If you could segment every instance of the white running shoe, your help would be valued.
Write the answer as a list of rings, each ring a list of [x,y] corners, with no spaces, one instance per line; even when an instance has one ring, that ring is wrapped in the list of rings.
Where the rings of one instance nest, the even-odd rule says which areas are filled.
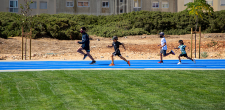
[[[196,64],[195,58],[194,60],[193,58],[193,62]]]
[[[183,63],[179,62],[177,64],[179,65]]]

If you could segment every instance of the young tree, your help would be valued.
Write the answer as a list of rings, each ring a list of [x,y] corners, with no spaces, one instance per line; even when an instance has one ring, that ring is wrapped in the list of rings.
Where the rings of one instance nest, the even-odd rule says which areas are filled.
[[[22,17],[22,26],[24,27],[25,33],[27,30],[28,32],[31,27],[32,23],[32,18],[31,13],[32,9],[30,8],[30,4],[34,2],[30,0],[24,0],[25,5],[24,3],[24,5],[20,4],[21,11]]]
[[[211,16],[211,12],[213,12],[213,8],[205,1],[207,0],[194,0],[194,2],[190,2],[184,5],[187,6],[186,10],[188,11],[189,15],[193,15],[196,21],[196,26],[195,31],[197,31],[198,21],[199,18],[203,19],[202,15],[204,12],[208,12]]]
[[[205,1],[207,0],[194,0],[194,2],[190,2],[184,5],[187,6],[186,10],[188,11],[189,15],[194,15],[194,17],[196,21],[196,25],[195,32],[197,31],[198,23],[199,16],[202,20],[203,19],[202,15],[204,12],[208,12],[210,15],[212,11],[213,13],[213,8]],[[196,32],[195,34],[195,59],[196,57]],[[199,51],[200,53],[200,50]]]
[[[23,61],[23,36],[24,34],[23,35],[24,31],[25,33],[30,31],[30,34],[32,34],[31,30],[32,24],[32,20],[31,11],[32,11],[30,7],[30,4],[33,3],[31,0],[24,0],[24,3],[26,4],[22,5],[22,4],[20,5],[21,11],[22,16],[21,17],[22,22],[21,22],[23,30],[22,28],[22,59]],[[25,45],[25,59],[26,61],[26,57],[27,43],[27,37],[25,34],[26,38],[25,36],[26,40]],[[31,58],[31,39],[32,37],[31,36],[33,35],[30,35],[30,60]]]

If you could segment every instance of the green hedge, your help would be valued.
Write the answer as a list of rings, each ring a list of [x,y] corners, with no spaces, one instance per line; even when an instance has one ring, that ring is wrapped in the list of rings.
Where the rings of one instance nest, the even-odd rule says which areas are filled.
[[[191,28],[195,28],[195,21],[194,17],[188,15],[186,11],[184,11],[177,13],[164,12],[160,12],[138,11],[140,12],[123,13],[125,14],[104,16],[84,15],[60,14],[51,15],[47,14],[43,14],[34,16],[32,24],[33,38],[36,38],[45,36],[49,36],[53,38],[60,39],[71,39],[71,37],[74,39],[80,39],[81,37],[79,32],[81,26],[87,27],[89,35],[90,34],[104,37],[121,36],[148,34],[157,34],[161,31],[165,32],[165,34],[170,35],[174,35],[189,34],[191,29]],[[22,20],[23,16],[14,13],[10,13],[0,12],[0,37],[5,38],[12,36],[21,36],[21,30]],[[221,11],[213,12],[211,16],[206,13],[203,15],[203,19],[199,19],[199,26],[201,26],[203,32],[212,33],[225,33],[225,10]]]

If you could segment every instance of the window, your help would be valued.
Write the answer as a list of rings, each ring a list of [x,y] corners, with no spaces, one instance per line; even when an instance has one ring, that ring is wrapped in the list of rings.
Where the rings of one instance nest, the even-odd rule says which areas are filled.
[[[169,8],[169,3],[167,2],[162,2],[162,8]]]
[[[221,6],[225,6],[225,0],[221,0]]]
[[[78,7],[89,7],[89,2],[78,2]]]
[[[70,1],[67,1],[66,4],[67,7],[74,7],[74,2]]]
[[[109,7],[109,2],[102,2],[102,7]]]
[[[192,2],[192,0],[184,0],[184,5],[185,5],[190,2]]]
[[[141,0],[134,0],[134,7],[137,7],[135,8],[141,7]]]
[[[140,0],[134,0],[134,11],[140,11],[141,9],[141,5],[142,1]]]
[[[17,13],[18,11],[18,0],[9,0],[9,12],[12,12]]]
[[[153,2],[152,7],[155,8],[159,8],[159,2]]]
[[[41,1],[40,4],[40,9],[47,9],[47,2],[45,1]]]
[[[123,0],[120,0],[120,2],[123,2]]]
[[[37,5],[36,1],[32,1],[34,2],[30,4],[30,9],[37,9]]]
[[[120,13],[123,13],[123,9],[120,9]]]
[[[209,5],[213,6],[213,1],[206,1]]]

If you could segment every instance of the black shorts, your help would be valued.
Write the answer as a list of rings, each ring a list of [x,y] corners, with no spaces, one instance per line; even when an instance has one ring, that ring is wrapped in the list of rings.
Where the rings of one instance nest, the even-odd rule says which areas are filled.
[[[166,53],[166,50],[161,49],[160,53],[162,53],[165,57]]]
[[[90,52],[90,48],[88,47],[83,47],[85,48],[81,47],[85,50],[87,51],[85,52]]]
[[[181,54],[178,56],[183,57],[187,57],[187,54]]]
[[[117,55],[118,56],[122,56],[120,52],[115,52],[111,53],[115,56]]]

